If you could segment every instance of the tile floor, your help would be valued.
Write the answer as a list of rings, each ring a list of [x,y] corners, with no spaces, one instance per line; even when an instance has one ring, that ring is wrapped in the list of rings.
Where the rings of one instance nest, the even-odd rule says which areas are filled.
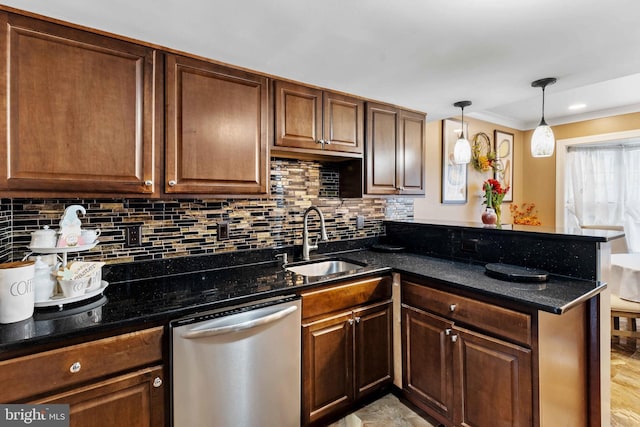
[[[435,427],[400,402],[398,398],[391,394],[389,394],[332,424],[328,427]]]
[[[635,427],[640,426],[640,342],[637,346],[631,339],[631,343],[612,343],[611,368],[612,393],[611,416],[611,427]],[[359,410],[330,425],[329,427],[435,427],[401,403],[395,396],[389,394]]]

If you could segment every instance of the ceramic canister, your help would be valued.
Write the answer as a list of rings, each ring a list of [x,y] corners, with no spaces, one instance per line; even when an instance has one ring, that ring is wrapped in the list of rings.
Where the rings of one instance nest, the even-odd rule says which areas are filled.
[[[16,322],[27,319],[33,315],[34,307],[34,292],[33,285],[35,270],[35,263],[32,261],[19,261],[0,264],[0,323],[6,324]]]

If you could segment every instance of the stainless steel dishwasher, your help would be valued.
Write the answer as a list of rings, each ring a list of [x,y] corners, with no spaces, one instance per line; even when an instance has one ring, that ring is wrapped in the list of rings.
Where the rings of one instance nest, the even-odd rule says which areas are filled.
[[[247,305],[199,314],[192,317],[170,321],[171,342],[172,416],[174,427],[253,427],[264,426],[292,427],[300,425],[301,350],[300,301],[298,297],[281,297]]]

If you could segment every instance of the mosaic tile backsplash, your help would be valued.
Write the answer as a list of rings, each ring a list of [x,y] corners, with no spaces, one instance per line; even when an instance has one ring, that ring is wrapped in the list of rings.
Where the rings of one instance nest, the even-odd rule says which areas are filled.
[[[47,225],[57,229],[60,218],[66,207],[74,203],[86,207],[86,215],[80,217],[84,228],[101,228],[100,242],[94,249],[77,255],[84,260],[102,260],[111,263],[118,263],[255,249],[276,248],[302,244],[303,210],[312,205],[318,206],[324,214],[329,241],[334,241],[378,236],[384,234],[383,219],[413,219],[413,198],[373,198],[339,199],[338,194],[340,175],[338,169],[331,165],[317,162],[282,159],[271,159],[271,196],[257,199],[191,199],[169,200],[135,199],[1,199],[0,211],[0,261],[21,260],[28,252],[31,232]],[[132,225],[141,225],[142,234],[141,245],[136,247],[125,247],[125,228]],[[218,240],[217,226],[219,222],[229,222],[229,240]],[[319,220],[313,212],[310,217],[310,231],[312,236],[319,231]],[[358,230],[356,224],[357,215],[365,216],[364,228]]]

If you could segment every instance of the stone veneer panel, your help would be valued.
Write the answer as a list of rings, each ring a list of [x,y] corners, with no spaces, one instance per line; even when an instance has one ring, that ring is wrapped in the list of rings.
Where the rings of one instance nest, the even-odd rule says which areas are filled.
[[[321,209],[325,217],[329,240],[334,241],[378,236],[384,234],[383,219],[405,219],[413,217],[413,198],[371,198],[341,199],[337,197],[340,177],[337,167],[316,162],[279,159],[271,159],[271,196],[254,199],[186,199],[174,200],[126,199],[3,199],[0,208],[0,222],[3,226],[0,235],[0,254],[3,261],[21,259],[27,252],[31,232],[46,225],[56,228],[64,209],[71,204],[83,205],[88,213],[81,218],[84,228],[101,228],[100,244],[90,251],[78,254],[80,258],[87,260],[101,260],[114,263],[256,249],[274,248],[302,244],[301,236],[304,210],[313,204]],[[124,229],[130,225],[140,225],[142,229],[142,246],[129,248],[124,245]],[[229,240],[217,241],[217,224],[222,221],[229,222]],[[319,220],[313,212],[310,221],[311,234],[319,231]],[[356,215],[365,215],[365,226],[360,231],[356,229]]]

